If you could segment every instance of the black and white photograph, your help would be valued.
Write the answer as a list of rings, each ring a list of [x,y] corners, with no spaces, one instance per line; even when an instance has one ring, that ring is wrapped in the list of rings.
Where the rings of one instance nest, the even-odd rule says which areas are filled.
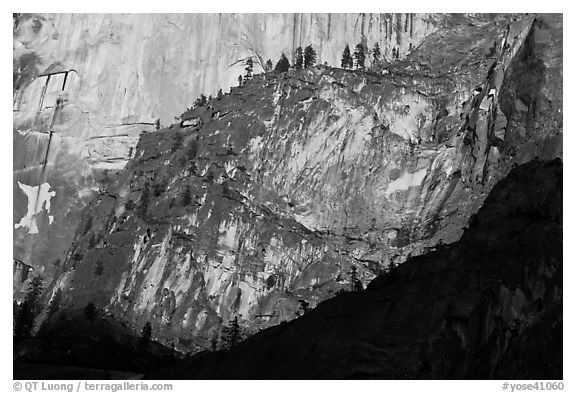
[[[381,380],[404,380],[497,380],[489,391],[564,390],[563,287],[563,13],[340,13],[285,13],[249,12],[197,13],[191,3],[189,12],[141,13],[136,5],[131,13],[13,13],[12,217],[13,288],[12,380],[5,391],[91,391],[87,381],[131,381],[139,390],[154,389],[148,381],[215,380]],[[171,388],[159,383],[155,390],[194,391]],[[368,8],[388,10],[385,2]]]

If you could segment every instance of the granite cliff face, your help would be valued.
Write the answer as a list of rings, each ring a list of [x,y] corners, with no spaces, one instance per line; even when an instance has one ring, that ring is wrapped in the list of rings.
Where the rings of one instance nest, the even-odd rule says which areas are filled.
[[[69,246],[80,217],[81,209],[100,187],[106,170],[121,170],[131,156],[141,131],[154,130],[157,124],[167,126],[202,93],[208,95],[236,84],[238,75],[244,73],[244,60],[250,56],[255,57],[255,71],[260,72],[266,59],[277,60],[283,51],[290,57],[298,45],[314,44],[321,64],[338,65],[344,45],[362,41],[371,46],[379,41],[385,58],[391,58],[393,48],[403,57],[425,37],[451,20],[452,16],[416,14],[52,14],[14,14],[14,21],[14,201],[14,253],[16,258],[33,266],[37,272],[50,278]]]
[[[98,196],[86,207],[71,246],[50,292],[61,287],[67,307],[80,308],[91,302],[137,329],[151,320],[156,338],[186,352],[208,346],[225,322],[238,315],[247,334],[296,317],[302,300],[312,307],[350,286],[350,271],[354,266],[365,283],[389,265],[404,262],[409,255],[423,254],[438,244],[458,241],[471,214],[479,208],[490,189],[515,166],[535,158],[552,159],[562,155],[562,16],[548,15],[542,17],[524,16],[509,24],[511,17],[461,17],[460,23],[448,24],[424,40],[407,58],[360,73],[323,66],[280,74],[261,74],[230,93],[184,113],[181,122],[167,129],[142,134],[133,156],[124,170],[108,176]]]
[[[413,258],[372,282],[364,292],[346,293],[322,303],[315,309],[294,321],[271,328],[246,340],[230,351],[206,352],[197,355],[175,367],[154,372],[148,377],[155,379],[463,379],[562,379],[562,162],[557,160],[550,162],[532,161],[513,170],[508,177],[495,186],[471,225],[459,241],[423,256]]]

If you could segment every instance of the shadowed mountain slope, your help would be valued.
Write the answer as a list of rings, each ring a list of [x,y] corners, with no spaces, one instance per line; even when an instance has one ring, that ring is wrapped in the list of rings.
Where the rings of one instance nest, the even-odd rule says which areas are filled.
[[[562,164],[560,160],[546,162],[534,161],[514,169],[507,178],[496,185],[460,240],[450,246],[440,246],[434,252],[410,259],[387,274],[373,280],[365,291],[343,294],[319,304],[316,308],[298,319],[266,330],[246,340],[230,351],[202,352],[174,368],[153,373],[149,378],[246,379],[345,379],[352,378],[485,379],[562,379]]]

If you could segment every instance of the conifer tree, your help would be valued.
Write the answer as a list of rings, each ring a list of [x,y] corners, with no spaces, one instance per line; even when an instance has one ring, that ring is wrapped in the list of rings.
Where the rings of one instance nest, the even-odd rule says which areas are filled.
[[[218,347],[219,335],[217,331],[214,331],[214,332],[211,339],[211,350],[213,351],[217,351]]]
[[[299,69],[303,68],[304,62],[303,48],[300,46],[296,49],[294,56],[293,65],[295,69]]]
[[[299,302],[300,305],[299,308],[296,313],[296,316],[299,316],[307,314],[310,310],[309,304],[307,301],[300,299]]]
[[[350,290],[354,292],[358,291],[362,291],[364,289],[362,284],[358,276],[357,269],[355,266],[352,266],[350,273],[349,271],[350,277]]]
[[[285,54],[283,53],[282,53],[280,58],[276,65],[274,70],[281,73],[286,72],[290,69],[290,64]]]
[[[273,70],[273,64],[271,60],[272,59],[268,59],[265,64],[266,71],[268,72]]]
[[[356,69],[364,69],[365,67],[365,59],[364,46],[360,43],[356,45],[354,53],[354,57],[356,65]]]
[[[97,310],[94,304],[95,303],[89,302],[85,307],[83,311],[84,315],[89,321],[93,321],[96,318],[97,314]]]
[[[309,45],[305,48],[304,53],[304,66],[305,68],[312,67],[315,65],[317,58],[317,54],[315,50],[313,49],[312,45]]]
[[[381,57],[381,52],[378,41],[374,45],[372,52],[373,62],[374,63],[376,63],[380,61]]]
[[[43,282],[41,276],[35,276],[30,282],[23,302],[17,309],[17,313],[14,328],[14,335],[16,340],[27,338],[31,336],[35,317],[38,315],[41,309],[39,301],[42,293],[42,288]]]
[[[341,63],[341,67],[345,69],[351,69],[353,65],[353,61],[350,50],[349,45],[346,45],[344,50],[343,53]]]
[[[275,71],[282,72],[286,72],[290,68],[290,64],[287,57],[286,57],[284,53],[282,53],[279,60],[276,65],[275,67]]]
[[[142,345],[145,349],[148,349],[150,342],[152,333],[152,329],[151,324],[149,321],[143,326],[140,341]]]
[[[230,321],[228,326],[224,327],[222,334],[222,339],[223,345],[225,349],[229,350],[233,348],[240,342],[241,338],[241,332],[237,316],[235,316],[233,320]]]
[[[200,94],[200,95],[196,100],[193,105],[193,108],[201,107],[206,105],[208,101],[207,97],[203,94]]]
[[[251,57],[249,57],[246,61],[245,65],[247,66],[245,68],[246,74],[244,78],[246,80],[253,78],[252,77],[253,71],[253,61]]]

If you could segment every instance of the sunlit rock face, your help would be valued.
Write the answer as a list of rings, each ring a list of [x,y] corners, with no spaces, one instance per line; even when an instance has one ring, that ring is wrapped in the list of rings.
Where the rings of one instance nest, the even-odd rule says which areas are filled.
[[[14,252],[17,257],[37,267],[37,271],[49,277],[69,246],[83,206],[99,187],[105,170],[118,170],[124,166],[132,153],[141,131],[154,131],[156,124],[167,126],[202,93],[208,95],[237,84],[237,76],[244,73],[244,60],[250,56],[255,58],[255,72],[262,72],[262,66],[269,57],[275,63],[283,51],[290,59],[296,47],[311,44],[317,49],[319,63],[337,66],[344,46],[362,42],[371,47],[378,41],[384,57],[391,60],[393,48],[401,59],[426,36],[451,20],[451,16],[419,14],[95,14],[15,14],[14,21],[14,207]],[[50,213],[40,206],[27,209],[30,201],[17,183],[34,188],[48,182],[53,193]]]
[[[108,177],[100,193],[85,210],[68,255],[50,291],[62,288],[68,307],[83,307],[89,302],[138,329],[150,320],[157,339],[187,351],[208,346],[223,324],[238,315],[246,333],[297,317],[302,299],[312,307],[351,285],[350,269],[356,267],[360,280],[367,282],[388,265],[404,262],[409,255],[422,254],[439,244],[458,240],[471,214],[479,208],[489,190],[517,164],[534,158],[551,159],[562,155],[562,17],[548,16],[496,17],[460,16],[428,37],[409,57],[362,72],[320,66],[308,69],[258,75],[230,93],[184,113],[180,124],[143,134],[126,169]]]
[[[266,330],[241,343],[232,351],[204,352],[184,361],[178,366],[152,371],[149,379],[498,379],[562,379],[563,316],[562,205],[562,164],[560,160],[548,161],[535,160],[516,168],[493,188],[471,226],[457,243],[445,245],[426,255],[412,258],[391,272],[372,281],[366,291],[343,294],[328,300],[298,319]]]

